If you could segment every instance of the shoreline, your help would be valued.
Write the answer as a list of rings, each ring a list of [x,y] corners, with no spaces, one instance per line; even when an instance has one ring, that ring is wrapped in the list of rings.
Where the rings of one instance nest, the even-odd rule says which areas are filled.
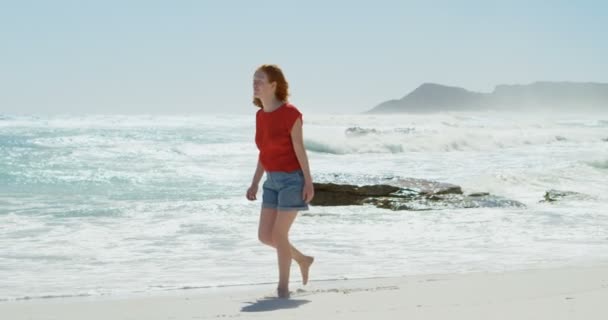
[[[152,290],[118,291],[111,293],[60,293],[44,295],[0,298],[0,305],[7,303],[64,301],[69,300],[83,300],[92,301],[115,300],[133,299],[149,297],[172,296],[185,294],[204,295],[209,292],[224,291],[253,291],[257,288],[276,285],[276,281],[262,281],[264,282],[223,284],[201,286],[189,285],[178,287]],[[402,279],[406,278],[440,276],[448,275],[452,276],[476,274],[498,274],[522,272],[526,271],[572,269],[608,266],[608,260],[602,259],[587,262],[581,261],[557,265],[538,265],[532,264],[515,268],[476,270],[425,272],[412,272],[403,274],[380,276],[381,275],[345,277],[314,279],[313,283],[320,284],[329,282],[338,284],[347,281],[359,281],[391,279]],[[291,289],[305,289],[311,285],[302,286],[299,277],[299,270],[292,266],[292,279],[290,283]]]
[[[608,312],[608,265],[535,269],[514,271],[415,275],[400,277],[312,281],[305,287],[293,283],[291,299],[277,299],[273,297],[275,284],[233,286],[200,290],[181,290],[177,292],[156,292],[129,296],[83,297],[58,298],[0,302],[0,318],[5,319],[149,319],[213,319],[223,317],[250,317],[307,319],[311,317],[327,317],[349,319],[368,319],[374,315],[383,318],[463,319],[604,319]]]

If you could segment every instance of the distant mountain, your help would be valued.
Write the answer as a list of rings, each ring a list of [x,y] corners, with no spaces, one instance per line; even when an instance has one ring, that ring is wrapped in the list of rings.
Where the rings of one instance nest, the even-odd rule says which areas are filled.
[[[400,100],[391,100],[381,103],[366,113],[374,113],[429,112],[443,111],[478,110],[527,110],[536,109],[559,110],[608,110],[608,84],[600,83],[546,82],[536,82],[528,85],[498,85],[492,93],[480,93],[468,91],[462,88],[446,86],[438,84],[428,83],[423,84]]]

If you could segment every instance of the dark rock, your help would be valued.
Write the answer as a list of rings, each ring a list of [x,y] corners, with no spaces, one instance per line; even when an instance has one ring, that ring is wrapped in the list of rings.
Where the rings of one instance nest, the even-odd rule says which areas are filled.
[[[587,195],[575,192],[569,191],[563,191],[552,189],[545,192],[544,198],[545,199],[540,202],[552,202],[564,199],[581,199],[590,198]]]
[[[511,207],[524,208],[525,204],[512,200],[506,199],[496,196],[489,195],[481,197],[469,197],[461,195],[451,194],[453,195],[443,196],[434,195],[426,197],[418,197],[413,199],[393,198],[369,198],[363,202],[374,205],[380,208],[395,210],[411,210],[415,211],[443,209],[466,208],[478,208]]]
[[[475,193],[468,196],[463,195],[461,187],[456,185],[421,179],[405,178],[375,178],[366,180],[374,184],[364,185],[339,184],[331,183],[315,183],[315,196],[311,204],[319,206],[337,206],[370,204],[380,208],[395,210],[429,210],[451,208],[500,207],[526,207],[521,203],[485,193]]]
[[[489,195],[489,193],[485,192],[479,192],[475,193],[472,193],[467,196],[471,197],[480,197]]]

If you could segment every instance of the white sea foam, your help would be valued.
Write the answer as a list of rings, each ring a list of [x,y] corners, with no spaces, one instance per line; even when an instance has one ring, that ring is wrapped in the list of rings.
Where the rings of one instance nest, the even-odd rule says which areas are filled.
[[[243,116],[137,116],[29,117],[1,116],[0,121],[0,226],[0,300],[37,297],[117,294],[276,281],[275,254],[256,240],[260,201],[248,202],[243,196],[252,179],[257,159],[254,137],[254,114]],[[344,278],[397,275],[434,272],[464,272],[608,262],[608,166],[607,117],[600,115],[560,115],[526,116],[504,113],[458,113],[386,116],[368,115],[308,115],[303,109],[305,141],[315,181],[344,180],[363,185],[375,177],[412,177],[459,184],[466,193],[484,191],[526,203],[526,209],[467,209],[414,212],[396,212],[370,207],[314,207],[299,217],[292,231],[292,241],[303,251],[317,256],[322,263],[314,273],[314,279]],[[540,202],[548,189],[581,192],[584,196],[552,203]]]

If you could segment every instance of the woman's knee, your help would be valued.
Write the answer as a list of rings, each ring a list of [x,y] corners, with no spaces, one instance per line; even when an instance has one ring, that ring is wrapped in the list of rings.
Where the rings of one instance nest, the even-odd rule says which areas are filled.
[[[271,235],[272,242],[276,244],[287,241],[288,243],[288,234],[285,232],[274,230],[273,231]]]
[[[274,246],[273,238],[271,234],[259,233],[258,236],[259,241],[263,243],[264,244],[271,246]]]

